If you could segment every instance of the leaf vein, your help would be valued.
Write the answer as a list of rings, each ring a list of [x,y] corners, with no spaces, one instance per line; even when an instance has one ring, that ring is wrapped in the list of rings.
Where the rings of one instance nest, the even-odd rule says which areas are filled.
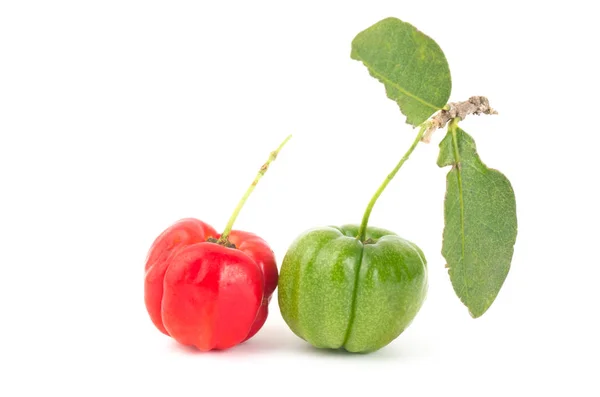
[[[363,62],[375,76],[375,77],[379,79],[385,83],[395,88],[402,93],[410,98],[414,99],[422,104],[435,110],[441,110],[441,108],[430,103],[426,101],[414,94],[408,91],[398,84],[392,81],[387,78],[380,72],[376,70],[369,64],[363,59],[362,60]]]

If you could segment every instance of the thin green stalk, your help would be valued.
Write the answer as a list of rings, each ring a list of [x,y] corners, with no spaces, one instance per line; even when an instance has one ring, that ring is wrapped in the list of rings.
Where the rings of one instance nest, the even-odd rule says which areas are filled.
[[[287,142],[291,139],[292,135],[289,135],[279,146],[277,149],[270,153],[268,160],[262,165],[256,176],[254,180],[245,193],[239,202],[233,213],[229,219],[227,224],[217,243],[228,243],[228,237],[232,229],[234,223],[240,211],[244,205],[250,195],[256,186],[258,182],[266,172],[271,164],[276,158],[278,154]]]
[[[415,139],[410,147],[393,170],[386,178],[371,199],[364,213],[359,229],[357,238],[361,241],[365,240],[368,221],[372,210],[377,200],[384,190],[400,169],[405,162],[410,156],[418,144],[421,140],[426,129],[426,125],[423,123]]]

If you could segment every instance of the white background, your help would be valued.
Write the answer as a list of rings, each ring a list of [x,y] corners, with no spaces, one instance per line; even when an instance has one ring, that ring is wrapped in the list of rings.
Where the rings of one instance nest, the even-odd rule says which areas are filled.
[[[599,248],[598,103],[597,13],[588,1],[536,2],[316,1],[293,2],[69,1],[1,1],[0,16],[0,396],[45,395],[54,391],[67,396],[117,395],[176,396],[199,395],[347,395],[353,391],[365,395],[536,395],[546,392],[582,396],[599,395]],[[405,124],[396,104],[385,97],[383,88],[360,63],[349,59],[351,41],[359,31],[390,15],[412,23],[439,43],[449,62],[453,80],[452,100],[464,100],[473,95],[487,95],[500,115],[468,118],[461,126],[475,137],[483,161],[507,174],[516,192],[519,228],[512,269],[494,305],[481,319],[473,320],[455,296],[440,254],[446,169],[435,166],[441,130],[429,145],[421,145],[377,203],[370,224],[393,230],[420,245],[427,257],[430,271],[428,299],[412,325],[388,347],[367,356],[317,351],[292,334],[281,318],[274,295],[270,317],[261,332],[249,342],[225,352],[201,354],[180,346],[153,328],[143,305],[143,269],[146,252],[156,235],[180,217],[195,216],[222,230],[236,203],[268,155],[288,133],[294,135],[242,211],[235,228],[256,232],[269,241],[280,262],[293,239],[305,229],[317,226],[359,222],[369,198],[412,141],[415,132]]]

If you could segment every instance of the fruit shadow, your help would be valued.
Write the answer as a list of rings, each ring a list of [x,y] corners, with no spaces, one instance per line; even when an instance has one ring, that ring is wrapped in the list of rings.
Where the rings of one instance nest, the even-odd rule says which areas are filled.
[[[182,345],[171,339],[171,350],[181,353],[188,354],[211,355],[247,355],[270,354],[299,349],[304,342],[286,330],[275,327],[264,327],[251,339],[231,348],[224,350],[214,350],[207,352],[203,352],[192,346]]]
[[[281,327],[265,327],[259,333],[249,340],[243,343],[226,350],[215,350],[207,352],[202,352],[195,347],[182,345],[172,340],[172,349],[180,353],[216,356],[248,356],[281,354],[285,355],[296,354],[304,356],[319,357],[323,359],[335,359],[370,360],[375,359],[379,361],[384,360],[412,359],[424,356],[422,346],[416,346],[409,341],[395,342],[376,351],[368,353],[352,353],[342,349],[330,349],[316,348],[295,335],[290,331]]]
[[[401,344],[392,344],[375,351],[363,353],[356,353],[350,352],[344,349],[335,349],[317,348],[305,342],[300,347],[295,350],[301,354],[321,357],[324,359],[365,360],[374,360],[378,361],[412,359],[418,358],[423,356],[422,352],[417,351],[409,346]]]

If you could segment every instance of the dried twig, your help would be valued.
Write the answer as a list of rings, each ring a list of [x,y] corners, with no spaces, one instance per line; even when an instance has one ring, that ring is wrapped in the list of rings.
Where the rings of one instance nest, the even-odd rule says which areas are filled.
[[[429,143],[431,139],[431,136],[435,130],[445,127],[448,122],[453,119],[456,118],[464,119],[467,115],[474,114],[478,115],[483,114],[498,114],[495,110],[490,107],[488,99],[482,96],[473,96],[466,101],[450,103],[442,110],[435,114],[427,123],[427,127],[421,140],[424,142]]]

